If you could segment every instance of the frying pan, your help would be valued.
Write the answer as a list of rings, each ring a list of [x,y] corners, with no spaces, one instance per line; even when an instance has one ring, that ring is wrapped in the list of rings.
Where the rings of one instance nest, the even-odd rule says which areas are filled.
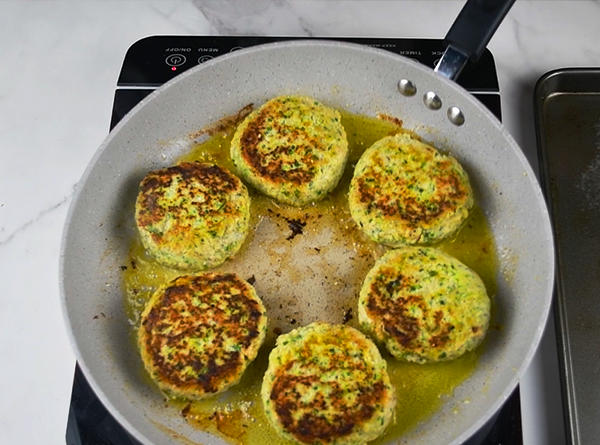
[[[67,218],[61,254],[61,286],[63,309],[79,365],[99,398],[112,414],[136,439],[145,444],[173,444],[180,443],[223,444],[223,440],[188,425],[177,410],[165,406],[165,399],[142,374],[139,355],[132,339],[132,327],[123,302],[122,271],[134,233],[130,220],[139,182],[148,171],[171,165],[195,143],[192,135],[251,103],[257,105],[280,94],[305,94],[348,112],[372,116],[381,113],[402,118],[404,126],[459,159],[469,173],[478,202],[489,223],[498,256],[496,310],[493,323],[504,328],[490,333],[473,374],[449,395],[440,409],[401,437],[404,444],[460,444],[485,425],[512,392],[536,350],[548,316],[554,279],[554,256],[552,235],[547,210],[535,176],[518,146],[494,116],[473,97],[449,79],[413,61],[382,50],[346,43],[316,40],[283,42],[253,47],[214,59],[182,74],[147,97],[115,127],[94,156],[79,185]],[[490,2],[485,33],[497,25],[507,10],[506,2]],[[472,50],[459,43],[450,45],[452,66]],[[472,1],[466,7],[480,7],[482,2]],[[438,65],[441,72],[447,61]]]

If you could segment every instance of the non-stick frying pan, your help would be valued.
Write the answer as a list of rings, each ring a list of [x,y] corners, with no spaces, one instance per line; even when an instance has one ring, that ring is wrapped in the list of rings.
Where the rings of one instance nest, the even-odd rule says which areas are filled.
[[[64,311],[79,364],[100,400],[136,439],[147,444],[201,443],[206,445],[224,442],[189,425],[143,375],[123,297],[122,272],[134,232],[131,221],[138,184],[147,171],[172,164],[195,143],[191,135],[251,103],[257,105],[280,94],[306,94],[342,110],[372,116],[381,113],[402,118],[405,127],[458,158],[470,174],[478,202],[491,227],[499,263],[493,324],[503,328],[489,333],[474,373],[450,394],[440,409],[402,437],[402,444],[460,444],[482,427],[495,413],[516,386],[536,350],[548,316],[554,278],[554,258],[552,236],[547,211],[538,183],[521,150],[494,116],[474,98],[450,80],[410,60],[375,48],[330,41],[292,41],[259,46],[222,56],[186,72],[150,95],[117,125],[99,149],[82,178],[68,216],[61,257],[62,293]],[[267,267],[273,267],[273,261],[263,258]]]

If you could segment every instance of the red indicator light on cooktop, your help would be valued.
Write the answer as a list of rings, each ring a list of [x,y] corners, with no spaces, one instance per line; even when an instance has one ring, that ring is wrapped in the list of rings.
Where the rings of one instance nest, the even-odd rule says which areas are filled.
[[[172,67],[171,68],[172,71],[176,71],[177,69],[178,68],[174,66]]]

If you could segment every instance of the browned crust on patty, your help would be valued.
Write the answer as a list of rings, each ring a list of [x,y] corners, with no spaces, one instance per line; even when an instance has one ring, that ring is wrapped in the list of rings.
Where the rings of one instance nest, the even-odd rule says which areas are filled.
[[[367,307],[371,316],[380,320],[386,333],[405,348],[410,348],[413,341],[419,337],[423,329],[429,329],[423,325],[423,320],[430,310],[429,306],[420,295],[409,295],[405,298],[391,299],[388,295],[393,294],[396,287],[410,288],[416,284],[406,277],[392,273],[385,274],[383,270],[378,278],[371,283]],[[443,320],[443,311],[436,311],[433,315],[437,334],[430,337],[428,342],[432,348],[442,348],[449,340],[449,334],[454,329],[454,325]],[[411,311],[418,307],[423,316],[421,317],[411,316]]]
[[[473,349],[481,342],[489,324],[490,301],[483,283],[477,274],[455,258],[435,248],[421,247],[406,247],[389,251],[381,258],[367,275],[359,296],[359,320],[362,326],[387,346],[392,355],[401,360],[422,363],[449,360],[456,358]]]
[[[240,249],[248,233],[250,209],[250,200],[247,188],[239,178],[220,166],[209,163],[191,162],[183,162],[177,165],[149,172],[141,183],[135,206],[135,218],[141,242],[146,250],[156,261],[165,266],[182,270],[197,271],[210,269],[219,265],[232,256]]]
[[[271,395],[271,400],[276,406],[276,412],[283,427],[300,442],[312,444],[317,440],[323,443],[331,443],[338,438],[342,438],[352,433],[356,425],[360,425],[372,419],[375,410],[374,406],[380,403],[386,396],[387,390],[382,382],[377,382],[371,386],[364,385],[358,389],[360,394],[355,404],[350,406],[335,395],[345,392],[338,386],[334,385],[332,396],[327,403],[323,394],[313,405],[315,411],[328,409],[328,404],[338,412],[332,419],[328,419],[316,413],[306,413],[298,420],[293,419],[300,394],[288,389],[300,384],[308,387],[319,380],[319,376],[291,376],[286,374],[277,377]],[[294,366],[292,361],[288,367]],[[332,371],[327,369],[323,372]]]
[[[436,163],[439,173],[432,177],[436,184],[437,194],[435,200],[427,201],[417,199],[411,189],[414,184],[401,180],[397,181],[397,194],[394,196],[378,193],[379,185],[385,181],[389,181],[389,175],[385,174],[385,167],[381,161],[376,164],[377,169],[370,172],[368,176],[359,177],[356,182],[360,202],[365,203],[369,210],[377,209],[382,215],[406,221],[416,225],[429,224],[434,221],[449,210],[454,211],[457,202],[463,202],[471,192],[461,182],[453,169],[454,164],[449,160],[443,160]]]
[[[167,286],[159,290],[144,312],[139,333],[139,342],[145,363],[151,374],[163,389],[172,390],[175,394],[199,397],[219,392],[237,381],[247,365],[256,355],[266,325],[265,310],[261,302],[254,296],[249,284],[233,274],[206,273],[201,275],[186,275],[176,278]],[[198,347],[196,342],[204,342],[204,347]]]
[[[279,104],[268,103],[260,109],[258,113],[245,129],[240,137],[241,155],[248,165],[255,171],[257,175],[273,183],[291,183],[296,185],[309,184],[315,177],[314,167],[315,163],[312,154],[314,147],[320,147],[320,142],[315,138],[306,138],[306,134],[300,131],[298,127],[284,127],[278,119],[273,119],[281,105]],[[267,154],[260,151],[258,147],[268,127],[272,127],[274,133],[286,134],[289,138],[294,140],[298,143],[293,146],[285,145],[279,146],[273,149]],[[290,151],[295,152],[294,157],[302,162],[307,167],[303,169],[285,168],[284,157]]]
[[[185,229],[185,220],[189,217],[187,209],[181,204],[167,207],[159,205],[158,200],[164,197],[164,190],[169,188],[176,177],[182,178],[185,186],[195,182],[201,183],[205,189],[211,190],[211,193],[203,193],[205,201],[197,206],[198,212],[207,213],[206,209],[211,208],[215,196],[232,192],[240,188],[241,182],[231,174],[216,165],[193,162],[185,162],[180,164],[151,172],[145,177],[140,186],[139,207],[137,218],[138,225],[143,228],[148,227],[162,220],[168,212],[183,225],[176,227],[177,232]],[[154,238],[160,238],[159,234],[154,234]]]
[[[268,369],[263,382],[262,396],[268,418],[283,436],[305,444],[361,444],[382,434],[389,422],[396,402],[394,390],[389,381],[385,362],[381,357],[374,343],[354,328],[317,322],[279,337],[276,348],[271,352]]]
[[[357,225],[374,241],[392,247],[401,247],[405,245],[434,243],[455,234],[460,229],[473,205],[473,194],[467,174],[457,160],[416,139],[409,134],[399,133],[379,140],[366,150],[356,165],[349,192],[349,204],[352,216]]]
[[[266,102],[257,110],[253,112],[238,126],[231,142],[231,156],[239,174],[251,185],[262,193],[283,203],[300,206],[321,200],[336,187],[343,173],[348,155],[348,143],[346,133],[341,121],[340,113],[312,98],[304,96],[279,96]]]

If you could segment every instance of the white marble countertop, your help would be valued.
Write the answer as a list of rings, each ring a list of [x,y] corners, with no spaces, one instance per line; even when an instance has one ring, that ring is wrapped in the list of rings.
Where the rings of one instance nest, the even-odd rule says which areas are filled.
[[[116,80],[126,51],[131,44],[148,35],[189,34],[229,35],[234,34],[320,36],[366,36],[443,38],[462,6],[462,1],[240,1],[0,1],[0,202],[0,268],[1,272],[0,313],[0,444],[63,444],[75,361],[61,312],[58,265],[62,230],[74,188],[98,146],[107,135]],[[536,163],[532,97],[535,81],[547,71],[565,66],[600,66],[600,1],[536,1],[518,0],[489,45],[496,60],[501,89],[504,123],[532,162]],[[556,402],[557,382],[542,371],[556,360],[551,353],[539,353],[522,383],[525,444],[564,444],[560,420],[546,408]],[[543,397],[525,397],[536,388],[542,388]]]

